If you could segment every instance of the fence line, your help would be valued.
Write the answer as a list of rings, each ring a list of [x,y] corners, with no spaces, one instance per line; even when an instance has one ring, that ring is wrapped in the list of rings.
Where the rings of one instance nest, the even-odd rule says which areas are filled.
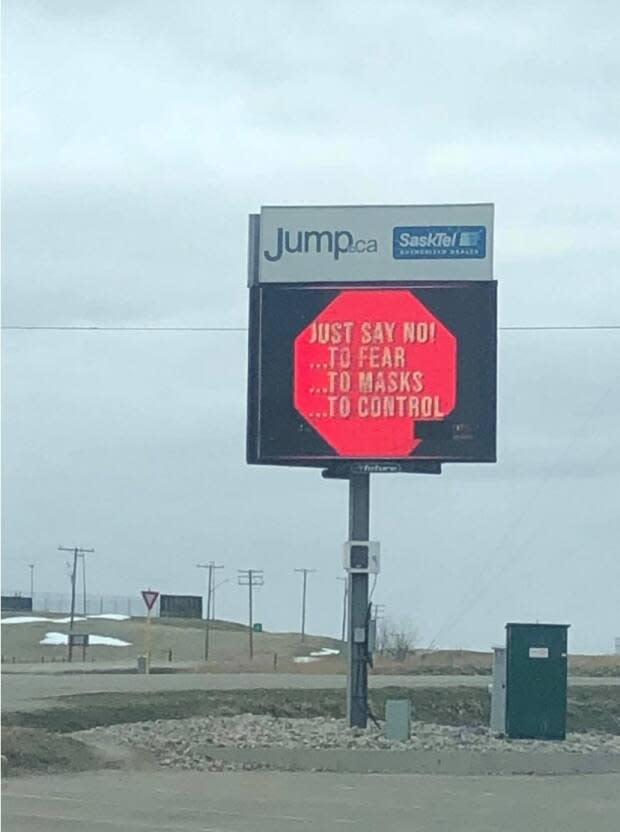
[[[127,596],[87,594],[85,605],[83,596],[78,593],[76,597],[75,616],[82,616],[85,610],[87,615],[93,615],[109,613],[134,616],[139,615],[144,615],[145,608],[142,599],[138,596],[133,597]],[[71,599],[70,593],[59,593],[35,592],[33,599],[33,612],[65,614],[70,615]],[[25,593],[4,592],[3,595],[25,595]]]

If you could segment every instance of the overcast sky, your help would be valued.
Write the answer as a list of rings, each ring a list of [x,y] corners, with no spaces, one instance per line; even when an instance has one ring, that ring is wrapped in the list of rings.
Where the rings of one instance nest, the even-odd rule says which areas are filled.
[[[496,207],[495,261],[502,325],[620,324],[618,33],[618,2],[362,2],[211,2],[196,0],[4,0],[3,324],[7,325],[246,325],[246,216],[264,204],[322,204],[494,202]],[[226,565],[217,614],[233,618],[244,615],[245,592],[236,585],[236,568],[264,568],[256,615],[270,629],[298,627],[300,583],[295,567],[317,568],[309,583],[309,629],[326,634],[340,631],[341,545],[347,534],[347,484],[322,480],[319,472],[245,466],[246,339],[244,333],[3,332],[3,588],[27,591],[29,562],[33,562],[39,591],[69,590],[60,544],[96,547],[88,566],[92,592],[134,595],[146,587],[189,593],[202,591],[204,575],[194,564],[212,558]],[[371,532],[383,545],[383,569],[373,597],[395,618],[406,616],[419,628],[423,644],[487,648],[502,639],[505,621],[569,622],[571,649],[610,651],[620,631],[620,451],[619,330],[503,333],[499,345],[499,463],[445,467],[441,477],[387,476],[373,478]]]

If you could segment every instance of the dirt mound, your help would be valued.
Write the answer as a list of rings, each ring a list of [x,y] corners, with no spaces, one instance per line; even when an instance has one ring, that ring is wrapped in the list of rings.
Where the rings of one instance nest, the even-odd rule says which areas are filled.
[[[16,727],[3,727],[2,732],[2,752],[7,761],[7,775],[13,775],[31,773],[77,772],[111,765],[111,761],[81,741],[68,736],[39,729]]]

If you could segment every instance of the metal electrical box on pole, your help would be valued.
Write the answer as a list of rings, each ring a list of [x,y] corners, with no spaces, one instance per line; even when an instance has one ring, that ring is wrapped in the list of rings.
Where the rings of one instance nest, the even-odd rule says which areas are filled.
[[[502,737],[505,733],[506,727],[506,650],[505,646],[496,646],[492,649],[494,650],[492,673],[490,728],[492,733]]]
[[[563,740],[566,735],[567,701],[567,633],[569,625],[508,623],[506,629],[506,735],[511,738]]]

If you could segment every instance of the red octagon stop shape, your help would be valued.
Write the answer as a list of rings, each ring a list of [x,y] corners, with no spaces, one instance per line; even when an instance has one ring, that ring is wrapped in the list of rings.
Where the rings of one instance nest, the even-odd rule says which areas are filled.
[[[294,340],[294,402],[296,409],[338,454],[347,457],[383,458],[408,456],[422,441],[415,436],[415,421],[443,421],[456,405],[457,338],[410,291],[397,289],[343,290]]]

